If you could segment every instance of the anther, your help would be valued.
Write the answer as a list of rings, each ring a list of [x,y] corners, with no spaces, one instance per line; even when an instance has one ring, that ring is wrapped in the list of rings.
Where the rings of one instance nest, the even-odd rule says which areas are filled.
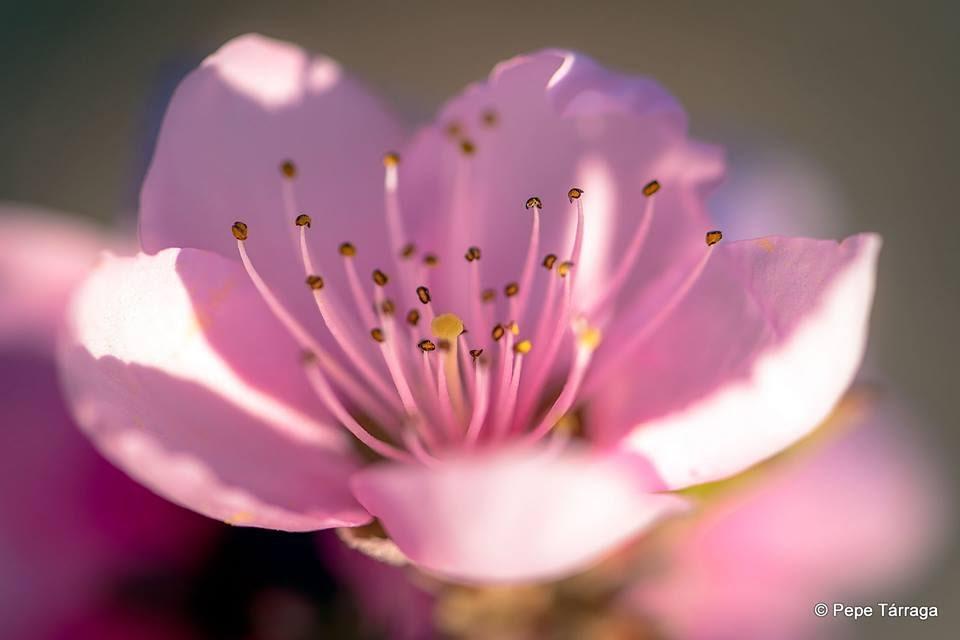
[[[548,270],[552,269],[558,258],[555,254],[547,254],[544,258],[542,262],[542,266]]]
[[[435,343],[428,339],[424,339],[418,343],[418,347],[424,352],[430,352],[435,351],[437,347]]]
[[[408,243],[401,249],[400,253],[401,257],[405,258],[409,258],[413,256],[416,250],[416,246],[412,243]]]
[[[317,361],[317,357],[315,353],[308,349],[303,349],[300,354],[300,361],[305,365],[313,364]]]
[[[525,205],[525,209],[530,209],[535,208],[542,209],[542,202],[540,198],[536,196],[532,196],[526,200]]]
[[[449,136],[453,138],[459,137],[462,132],[462,126],[457,122],[451,122],[446,125],[445,129],[445,133]]]
[[[574,263],[570,261],[564,261],[558,266],[557,271],[560,277],[565,277],[569,273],[571,269],[574,265]]]
[[[431,299],[430,293],[426,286],[420,286],[416,288],[416,293],[418,298],[422,304],[426,304],[430,303]]]
[[[520,332],[519,326],[516,321],[512,321],[506,325],[506,329],[510,330],[513,335],[519,335],[519,330]]]
[[[313,290],[321,290],[324,286],[324,281],[322,277],[318,275],[310,275],[306,277],[306,284]]]
[[[406,316],[406,322],[412,326],[416,326],[420,319],[420,312],[415,309],[411,309]]]
[[[519,291],[519,285],[515,282],[511,282],[506,285],[504,289],[504,294],[508,297],[512,297],[516,295]]]
[[[431,322],[431,329],[435,337],[448,340],[453,340],[460,336],[464,331],[464,326],[462,321],[457,315],[450,313],[445,313],[435,317]]]
[[[381,287],[386,286],[389,280],[388,276],[380,269],[375,269],[372,273],[372,277],[375,284]]]
[[[499,341],[505,334],[505,329],[500,323],[494,326],[491,334],[494,341]]]
[[[297,168],[293,161],[290,160],[286,160],[281,163],[280,168],[282,175],[288,179],[292,179],[296,177],[297,173]]]
[[[481,120],[484,125],[488,127],[492,127],[496,125],[498,120],[498,115],[496,111],[492,109],[488,109],[483,112],[481,116]]]
[[[236,221],[231,228],[232,233],[235,238],[240,241],[245,241],[248,237],[248,225],[241,221]]]
[[[470,356],[475,360],[479,359],[480,357],[483,353],[483,349],[471,349],[469,352]]]
[[[347,257],[351,257],[355,256],[357,252],[356,247],[352,244],[348,242],[343,242],[345,243],[340,244],[338,250],[341,256]]]
[[[382,329],[378,327],[377,328],[373,328],[370,332],[371,337],[378,343],[383,343],[385,340],[385,335]]]
[[[383,158],[383,162],[385,167],[396,167],[400,161],[400,157],[398,153],[390,151],[386,153]]]
[[[580,198],[584,192],[583,190],[575,187],[569,190],[567,195],[570,202],[571,203]]]
[[[465,155],[473,155],[476,151],[476,145],[470,140],[465,138],[460,140],[459,144],[461,152]]]
[[[312,220],[310,216],[306,214],[301,213],[296,217],[295,222],[296,226],[301,227],[306,226],[307,228],[311,228]]]
[[[425,255],[423,259],[424,264],[429,267],[436,267],[439,263],[439,258],[434,254],[430,253]]]
[[[493,289],[485,289],[481,294],[481,300],[486,303],[494,301],[496,297],[496,291]]]
[[[380,306],[380,311],[385,315],[393,315],[396,309],[395,304],[391,299],[384,299]]]
[[[439,339],[437,342],[437,346],[440,350],[445,352],[450,351],[451,347],[451,342],[446,339]]]
[[[465,258],[468,262],[472,262],[481,258],[481,251],[477,246],[472,246],[467,249],[465,254]]]
[[[707,232],[705,238],[707,246],[712,246],[718,243],[722,240],[723,235],[720,230],[712,230]]]
[[[523,340],[514,345],[514,352],[518,354],[526,354],[530,352],[532,348],[532,344],[530,340]]]
[[[649,197],[653,195],[659,191],[661,186],[657,180],[653,180],[645,185],[642,190],[643,196]]]
[[[594,327],[587,326],[578,336],[581,345],[590,350],[594,350],[598,347],[602,340],[602,334],[600,330]]]

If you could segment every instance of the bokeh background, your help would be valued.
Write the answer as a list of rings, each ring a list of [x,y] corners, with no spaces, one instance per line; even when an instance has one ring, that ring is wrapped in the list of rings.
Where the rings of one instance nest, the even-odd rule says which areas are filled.
[[[137,192],[165,104],[180,77],[231,36],[254,30],[293,41],[335,57],[390,99],[413,122],[428,118],[442,100],[504,58],[544,45],[578,48],[615,67],[656,77],[687,105],[695,135],[728,146],[731,184],[756,169],[798,166],[814,173],[828,194],[826,227],[838,234],[869,228],[885,236],[871,341],[870,364],[913,401],[918,417],[916,433],[951,460],[960,452],[960,428],[956,412],[960,364],[960,217],[955,190],[960,179],[960,4],[953,2],[527,2],[391,2],[253,1],[81,2],[38,0],[28,3],[3,0],[0,10],[0,200],[29,202],[103,221],[135,211]],[[960,622],[960,573],[955,550],[912,595],[913,602],[940,605],[940,621],[922,624],[875,619],[855,626],[858,634],[869,638],[954,637]]]

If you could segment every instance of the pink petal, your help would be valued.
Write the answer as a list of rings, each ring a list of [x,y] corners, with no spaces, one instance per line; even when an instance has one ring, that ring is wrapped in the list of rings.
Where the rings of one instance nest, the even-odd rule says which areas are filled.
[[[304,282],[293,222],[296,213],[305,212],[313,217],[316,260],[324,272],[332,264],[340,268],[336,246],[350,239],[358,244],[361,259],[384,258],[387,247],[384,229],[383,154],[400,146],[403,134],[395,118],[362,85],[347,75],[334,60],[307,52],[291,44],[252,34],[232,39],[183,80],[169,105],[141,195],[140,233],[143,249],[150,254],[168,247],[205,248],[236,260],[238,251],[229,227],[238,219],[249,224],[248,250],[259,271],[301,318],[316,316],[313,300]],[[285,206],[280,165],[288,159],[295,163],[299,175],[294,182],[296,212]]]
[[[608,71],[585,56],[567,51],[547,50],[512,59],[497,66],[486,82],[472,85],[443,108],[436,124],[420,132],[407,150],[400,174],[400,190],[404,212],[420,246],[447,258],[436,298],[451,306],[463,305],[467,266],[461,256],[469,244],[483,249],[483,285],[500,288],[520,275],[530,229],[530,212],[523,209],[528,196],[538,195],[544,203],[542,254],[552,252],[567,258],[576,216],[566,194],[574,185],[585,190],[584,205],[588,217],[577,300],[585,305],[597,291],[596,279],[602,279],[623,251],[640,220],[644,197],[640,191],[647,182],[658,178],[664,189],[657,195],[659,210],[637,273],[657,272],[665,260],[695,247],[707,219],[693,193],[716,181],[724,169],[719,150],[687,139],[685,114],[674,98],[652,80]],[[459,151],[458,138],[470,139],[477,151],[468,158]],[[496,114],[496,123],[485,126],[483,119],[488,110]],[[463,191],[457,192],[458,172],[466,176]],[[462,130],[456,137],[446,131],[453,122]]]
[[[513,582],[554,578],[582,569],[664,516],[683,509],[685,502],[676,496],[651,494],[631,471],[615,462],[576,455],[554,455],[516,450],[443,462],[435,468],[389,464],[370,467],[358,472],[351,483],[358,500],[380,520],[398,547],[421,568],[449,579],[468,582]]]
[[[841,242],[773,237],[718,245],[704,275],[662,326],[637,348],[626,353],[621,345],[642,326],[646,316],[620,319],[622,333],[606,339],[592,375],[591,425],[595,425],[597,438],[648,459],[670,489],[727,477],[785,448],[820,424],[847,388],[860,364],[865,344],[880,238],[864,233]]]
[[[839,620],[815,618],[812,611],[816,602],[864,604],[895,600],[901,588],[927,566],[945,541],[946,505],[942,475],[935,457],[917,442],[915,423],[887,402],[867,412],[849,432],[823,434],[828,440],[813,443],[809,456],[802,451],[741,492],[731,494],[675,541],[664,564],[668,572],[637,585],[627,602],[659,620],[673,636],[696,640],[756,637],[798,638],[831,637],[845,628]]]
[[[64,215],[25,205],[0,204],[0,344],[33,345],[45,352],[52,350],[55,332],[70,291],[82,278],[104,248],[116,248],[120,243],[117,237],[95,227]]]
[[[154,257],[142,255],[129,259],[107,258],[79,290],[71,306],[59,364],[76,419],[106,456],[140,482],[169,499],[214,518],[240,524],[298,531],[361,524],[370,519],[350,495],[346,479],[353,468],[339,430],[320,419],[322,415],[307,399],[309,392],[299,369],[297,349],[259,301],[240,265],[213,254],[192,250],[166,250]]]

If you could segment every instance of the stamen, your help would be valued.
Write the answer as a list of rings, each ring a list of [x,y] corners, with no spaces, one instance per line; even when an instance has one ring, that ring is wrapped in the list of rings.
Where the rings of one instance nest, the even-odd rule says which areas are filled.
[[[306,283],[312,290],[317,291],[323,289],[324,281],[322,277],[318,275],[310,275],[306,277]]]
[[[296,217],[295,221],[296,227],[305,226],[310,229],[312,223],[312,219],[309,215],[301,213]]]
[[[416,246],[412,243],[408,243],[401,249],[400,253],[401,257],[406,259],[411,257],[415,254],[416,250]]]
[[[500,323],[494,326],[492,333],[492,337],[494,341],[499,341],[505,334],[505,329]]]
[[[552,269],[558,258],[555,254],[547,254],[544,258],[542,262],[542,266],[549,271]]]
[[[575,187],[569,190],[567,195],[569,200],[571,204],[576,200],[580,198],[584,192],[583,190]]]
[[[396,309],[395,304],[391,299],[384,299],[380,306],[381,313],[384,315],[393,315]]]
[[[354,257],[357,253],[356,249],[354,245],[348,242],[340,243],[338,250],[341,256],[346,257]]]
[[[475,360],[479,359],[483,353],[484,349],[471,349],[469,352],[470,356]]]
[[[531,196],[526,200],[525,204],[525,208],[528,209],[536,208],[537,209],[542,209],[542,202],[540,198],[536,196]]]
[[[375,284],[381,287],[387,286],[389,280],[388,276],[384,272],[379,269],[375,269],[372,274],[372,277]]]
[[[447,394],[455,414],[462,414],[464,405],[463,401],[462,384],[460,378],[457,351],[458,339],[464,329],[461,319],[453,313],[447,313],[436,316],[431,323],[431,328],[434,336],[447,345],[446,350],[441,347],[446,353],[443,365],[439,370],[439,383],[441,394]]]
[[[476,374],[474,382],[474,403],[471,417],[465,436],[465,444],[469,447],[476,443],[485,420],[490,402],[489,381],[489,371],[490,367],[481,365],[479,360],[479,352],[474,358],[476,365]],[[471,355],[476,351],[483,352],[480,350],[472,350]]]
[[[542,203],[538,197],[534,196],[527,200],[526,207],[533,210],[533,217],[530,237],[519,286],[521,294],[517,300],[510,300],[510,313],[515,318],[523,318],[532,288],[536,256],[539,252],[540,218]],[[508,289],[507,294],[508,298],[516,295],[517,290],[511,294]]]
[[[469,156],[473,155],[476,151],[476,146],[472,140],[464,138],[460,140],[459,144],[461,152],[465,155]]]
[[[409,325],[413,326],[417,325],[420,319],[420,312],[415,309],[411,309],[406,316],[406,321]]]
[[[284,177],[288,179],[294,179],[297,175],[297,168],[293,161],[289,160],[286,160],[281,163],[280,168],[281,172]]]
[[[386,338],[382,329],[378,327],[374,327],[370,332],[371,337],[377,342],[381,343],[385,342]]]
[[[481,298],[482,302],[487,303],[493,302],[496,297],[496,291],[493,289],[486,289],[481,293]]]
[[[513,349],[515,353],[523,355],[528,354],[532,349],[532,342],[529,340],[523,340],[515,345]]]
[[[643,187],[642,191],[643,195],[649,198],[651,196],[658,192],[660,188],[660,183],[656,180],[652,180]]]
[[[435,351],[437,347],[435,343],[428,339],[423,339],[418,343],[418,347],[424,352],[431,352]]]
[[[481,258],[481,252],[479,248],[474,246],[470,246],[466,251],[465,258],[468,262],[472,262]]]
[[[430,293],[427,287],[423,286],[419,286],[416,290],[417,297],[421,303],[426,305],[431,302],[431,298]]]
[[[557,272],[560,277],[563,278],[569,273],[574,265],[573,261],[566,261],[561,263],[558,267]]]
[[[712,246],[718,243],[722,240],[723,235],[721,231],[717,230],[714,230],[707,232],[705,238],[707,246]]]
[[[518,295],[520,288],[517,282],[512,282],[505,285],[504,292],[505,296],[509,298]]]
[[[482,113],[481,118],[482,123],[487,127],[492,127],[496,125],[498,121],[498,115],[496,111],[491,108],[487,109]]]
[[[248,226],[244,223],[240,221],[236,221],[231,228],[232,233],[236,240],[242,242],[248,240]]]
[[[439,265],[439,258],[435,254],[429,253],[424,255],[423,262],[424,265],[431,268],[435,267]]]

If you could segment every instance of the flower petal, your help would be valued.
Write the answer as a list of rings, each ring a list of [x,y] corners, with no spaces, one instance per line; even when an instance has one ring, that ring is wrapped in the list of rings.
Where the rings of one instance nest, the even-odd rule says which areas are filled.
[[[824,433],[822,438],[757,478],[757,483],[740,485],[671,539],[665,561],[658,563],[667,573],[638,583],[627,598],[627,604],[657,619],[672,636],[697,640],[756,637],[799,638],[822,637],[835,629],[832,623],[813,616],[812,608],[816,602],[877,603],[876,596],[890,603],[898,588],[913,580],[944,547],[950,517],[941,464],[917,441],[915,423],[900,408],[887,401],[872,407],[861,407],[855,423]]]
[[[864,233],[841,242],[773,237],[718,245],[703,276],[667,320],[638,347],[627,351],[620,345],[643,324],[644,316],[622,319],[629,332],[608,339],[591,375],[590,424],[597,426],[597,437],[648,459],[670,489],[727,477],[780,451],[816,427],[835,405],[854,377],[864,352],[880,238]]]
[[[140,233],[143,250],[151,254],[168,247],[204,248],[236,260],[237,249],[229,228],[237,219],[249,224],[248,252],[263,277],[301,319],[315,313],[312,296],[302,284],[304,276],[296,243],[294,217],[302,211],[314,217],[315,233],[309,234],[319,269],[341,265],[335,247],[345,240],[359,241],[360,259],[386,255],[385,233],[370,233],[371,228],[384,228],[383,154],[401,145],[403,133],[395,118],[362,85],[347,75],[334,60],[305,51],[291,44],[252,34],[232,39],[183,80],[169,105],[141,194]],[[279,167],[288,159],[296,165],[297,178],[287,185]],[[284,186],[292,186],[293,202],[285,203]]]
[[[537,195],[544,203],[541,250],[567,257],[577,216],[566,195],[571,186],[584,189],[583,203],[587,214],[578,301],[586,305],[596,290],[595,281],[608,273],[640,221],[643,185],[656,178],[664,187],[657,197],[659,209],[638,272],[656,272],[665,259],[693,246],[706,224],[706,215],[691,194],[716,181],[724,170],[720,151],[687,139],[686,116],[676,100],[651,79],[608,71],[584,55],[566,51],[548,50],[514,58],[497,66],[486,82],[472,85],[443,108],[436,124],[420,132],[406,152],[400,175],[402,206],[418,243],[446,258],[445,281],[436,286],[445,303],[461,306],[467,266],[461,256],[470,244],[484,250],[483,277],[485,286],[500,286],[520,276],[530,230],[530,213],[523,209],[528,197]],[[458,146],[461,140],[473,142],[476,152],[466,157]]]
[[[108,257],[81,287],[71,305],[60,357],[61,373],[77,421],[106,456],[140,482],[169,499],[214,518],[238,524],[293,530],[359,525],[370,519],[350,495],[346,480],[353,467],[339,431],[317,419],[297,364],[297,349],[260,302],[239,265],[213,254],[192,250],[166,250],[157,255],[123,259]]]
[[[65,215],[26,205],[0,203],[0,345],[33,345],[45,353],[52,352],[55,333],[70,291],[83,277],[102,250],[108,247],[116,248],[120,243],[117,237]]]
[[[554,578],[583,568],[662,517],[681,510],[686,502],[675,496],[648,493],[636,475],[616,461],[588,458],[582,455],[547,455],[515,450],[442,462],[435,468],[390,464],[369,467],[357,473],[352,483],[357,498],[378,519],[401,550],[421,568],[449,579],[468,582],[511,582]]]

